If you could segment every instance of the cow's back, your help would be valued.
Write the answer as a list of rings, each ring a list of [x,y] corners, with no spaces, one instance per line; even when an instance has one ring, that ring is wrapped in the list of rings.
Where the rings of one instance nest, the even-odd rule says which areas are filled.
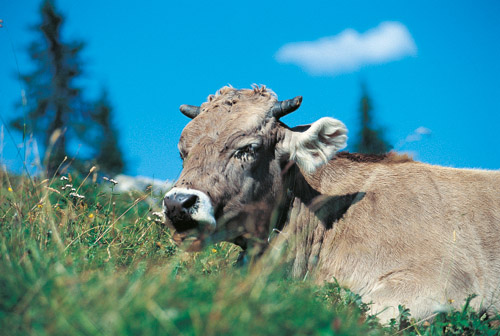
[[[385,305],[394,307],[383,311],[382,317],[391,317],[398,314],[394,309],[401,303],[410,308],[415,317],[425,317],[444,304],[462,305],[467,296],[474,293],[481,296],[473,301],[475,308],[497,302],[500,295],[500,226],[500,172],[439,167],[410,161],[396,162],[358,162],[339,158],[313,176],[306,177],[313,187],[323,194],[340,195],[359,193],[360,197],[331,229],[326,230],[322,243],[316,277],[318,281],[330,281],[334,278],[361,294],[367,302],[376,302],[372,311],[382,311]]]

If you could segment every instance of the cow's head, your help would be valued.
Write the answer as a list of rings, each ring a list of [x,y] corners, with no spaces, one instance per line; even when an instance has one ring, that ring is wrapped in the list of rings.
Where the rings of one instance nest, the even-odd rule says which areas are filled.
[[[297,109],[301,105],[302,97],[278,102],[275,94],[263,86],[252,89],[238,90],[225,86],[215,95],[211,95],[201,107],[182,105],[180,111],[193,120],[183,129],[178,146],[183,163],[183,170],[177,182],[164,198],[164,211],[170,223],[178,233],[195,232],[198,242],[212,236],[212,241],[227,240],[244,245],[245,237],[252,236],[268,237],[269,226],[265,221],[284,194],[283,169],[290,166],[289,162],[295,162],[304,173],[312,173],[331,159],[337,151],[345,147],[347,130],[342,122],[331,118],[322,118],[310,125],[291,129],[279,121],[279,118]],[[248,217],[252,218],[250,226],[244,224]]]

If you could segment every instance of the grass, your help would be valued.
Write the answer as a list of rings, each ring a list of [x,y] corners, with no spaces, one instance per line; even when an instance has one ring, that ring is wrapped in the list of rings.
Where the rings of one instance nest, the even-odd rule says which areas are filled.
[[[462,310],[437,315],[432,323],[416,323],[406,309],[400,308],[400,318],[387,326],[379,326],[376,317],[366,315],[367,307],[359,296],[333,282],[319,287],[309,282],[288,279],[284,265],[268,265],[256,262],[245,268],[234,266],[240,249],[228,243],[213,245],[198,253],[183,252],[176,247],[167,228],[155,222],[152,211],[155,204],[160,204],[161,195],[153,191],[116,194],[113,183],[99,179],[94,171],[83,177],[54,178],[43,180],[9,175],[5,171],[1,174],[0,199],[0,334],[5,335],[280,335],[492,335],[498,334],[489,325],[484,316],[472,311],[466,304]]]

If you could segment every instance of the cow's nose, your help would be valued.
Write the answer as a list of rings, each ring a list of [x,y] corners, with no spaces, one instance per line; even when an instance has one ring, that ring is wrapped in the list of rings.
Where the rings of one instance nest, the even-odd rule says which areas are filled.
[[[174,209],[187,211],[194,205],[195,205],[198,200],[198,196],[194,194],[174,193],[173,195],[169,195],[164,198],[164,203],[168,211],[169,210],[174,210]]]
[[[179,194],[173,199],[176,199],[181,205],[184,209],[188,209],[192,207],[198,200],[198,196],[193,194]]]
[[[198,200],[198,196],[191,194],[181,194],[175,193],[175,194],[167,196],[162,200],[168,212],[170,210],[186,211],[194,205],[195,205],[197,200]]]
[[[163,204],[164,202],[166,216],[168,217],[176,229],[176,230],[180,232],[191,229],[196,228],[198,225],[191,215],[196,209],[194,207],[198,200],[199,199],[197,195],[185,193],[175,193],[164,197]]]

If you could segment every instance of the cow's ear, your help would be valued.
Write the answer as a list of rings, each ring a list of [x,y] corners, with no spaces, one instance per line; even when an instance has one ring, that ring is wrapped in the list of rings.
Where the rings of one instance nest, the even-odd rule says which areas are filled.
[[[326,117],[320,119],[312,124],[308,128],[300,127],[296,129],[306,129],[301,132],[297,132],[292,129],[288,135],[290,135],[289,141],[284,146],[289,155],[290,160],[294,160],[304,171],[311,173],[321,166],[325,164],[334,156],[336,152],[346,147],[347,135],[347,129],[343,123],[335,119]]]

